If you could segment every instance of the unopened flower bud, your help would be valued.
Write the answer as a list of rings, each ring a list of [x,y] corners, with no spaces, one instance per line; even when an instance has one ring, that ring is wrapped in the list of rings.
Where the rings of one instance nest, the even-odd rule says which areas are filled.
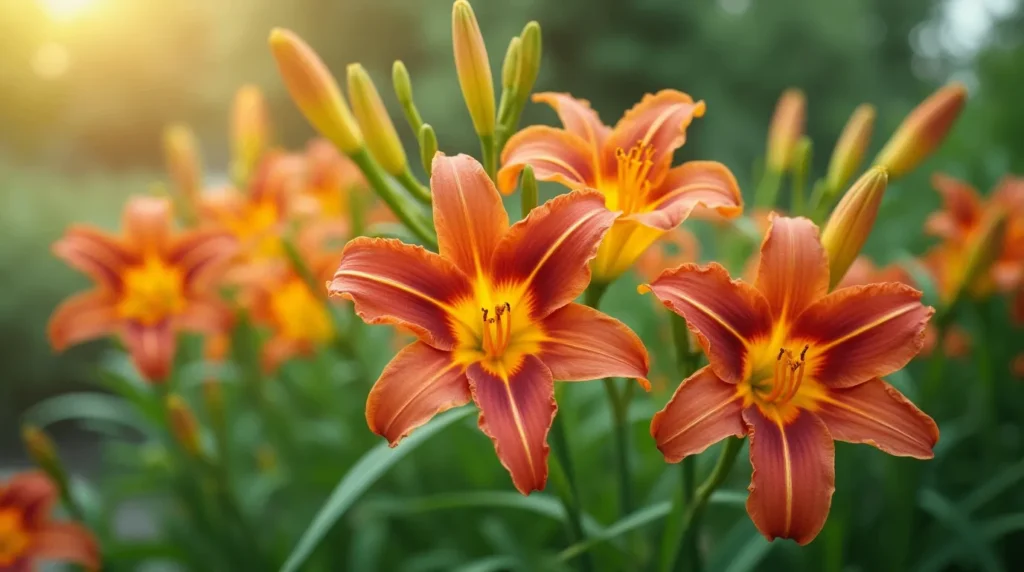
[[[270,137],[269,113],[262,91],[254,85],[247,85],[237,90],[233,104],[231,133],[232,131],[233,174],[239,180],[245,180],[254,170],[260,158],[268,146]]]
[[[518,77],[515,88],[516,92],[524,102],[534,87],[540,69],[542,49],[541,29],[539,24],[535,21],[531,21],[524,28],[520,36],[520,59]]]
[[[872,228],[887,185],[888,177],[884,168],[874,166],[855,182],[839,202],[825,226],[821,236],[821,241],[827,253],[830,271],[830,288],[838,284],[854,261],[865,243]]]
[[[293,100],[310,124],[345,153],[353,153],[363,148],[363,137],[358,125],[342,96],[335,79],[320,58],[307,44],[291,31],[275,28],[270,35],[269,42],[281,76]]]
[[[196,139],[191,129],[183,124],[175,124],[164,129],[163,140],[166,168],[173,182],[176,191],[189,208],[194,208],[197,202],[202,182],[202,171]]]
[[[51,467],[57,466],[58,460],[55,447],[51,439],[38,427],[31,425],[25,425],[22,429],[22,437],[26,450],[31,458],[40,468],[44,469],[47,473],[51,473]]]
[[[956,269],[954,269],[954,279],[951,284],[949,301],[950,305],[954,304],[959,297],[964,291],[976,286],[976,282],[988,273],[994,262],[1002,252],[1007,224],[1007,212],[1002,209],[995,209],[987,213],[982,220],[978,229],[972,233],[965,247],[963,262],[959,278],[956,280]],[[978,290],[985,291],[985,287]]]
[[[795,146],[803,133],[806,109],[806,101],[803,92],[797,89],[788,89],[783,93],[778,102],[770,125],[767,146],[766,164],[769,169],[779,173],[787,171],[792,165]]]
[[[407,169],[406,155],[393,124],[377,90],[365,69],[359,63],[349,65],[347,69],[348,91],[354,113],[365,136],[367,145],[372,155],[389,174],[397,177]]]
[[[510,90],[514,89],[518,80],[521,62],[520,51],[520,45],[521,41],[519,37],[513,37],[508,46],[502,68],[502,86],[504,90]]]
[[[875,164],[886,167],[892,177],[900,177],[913,170],[942,143],[964,106],[967,95],[966,87],[959,83],[953,83],[941,88],[916,107],[903,121],[875,159]]]
[[[392,74],[392,81],[396,96],[407,120],[414,133],[418,134],[423,124],[422,119],[414,102],[411,81],[407,69],[402,61],[396,60],[393,65]]]
[[[492,76],[485,45],[477,20],[469,3],[465,0],[456,0],[453,7],[452,18],[453,43],[456,68],[461,89],[475,129],[479,136],[492,136],[495,130],[495,100]]]
[[[863,104],[857,107],[847,122],[841,134],[833,151],[828,168],[826,179],[829,189],[836,193],[843,188],[861,165],[870,140],[876,115],[875,108],[869,104]]]
[[[438,150],[438,143],[435,131],[430,124],[423,124],[418,134],[419,144],[421,155],[421,161],[425,171],[429,177],[432,173],[432,162]]]
[[[189,454],[193,456],[198,456],[201,450],[199,430],[195,416],[188,404],[179,396],[172,394],[167,397],[165,402],[171,431],[178,444]]]
[[[534,171],[532,165],[526,165],[522,172],[521,179],[521,216],[524,218],[537,206],[538,202],[539,191]]]

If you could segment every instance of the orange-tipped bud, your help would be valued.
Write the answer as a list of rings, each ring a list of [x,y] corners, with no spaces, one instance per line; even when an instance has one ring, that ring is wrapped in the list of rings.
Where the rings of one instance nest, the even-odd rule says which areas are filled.
[[[31,425],[25,425],[22,429],[22,436],[25,447],[29,455],[36,464],[48,472],[50,472],[50,467],[56,466],[58,462],[55,446],[50,438],[42,430],[35,426]]]
[[[269,43],[281,76],[293,100],[313,127],[345,153],[353,153],[363,148],[363,137],[358,125],[341,94],[335,79],[318,55],[301,39],[291,31],[275,28],[270,34]]]
[[[828,256],[830,272],[830,287],[838,284],[854,261],[865,243],[872,228],[887,185],[888,177],[884,168],[874,167],[860,177],[846,193],[836,207],[822,232],[821,240]]]
[[[826,181],[830,190],[835,193],[844,187],[860,166],[863,160],[870,141],[876,114],[874,106],[867,104],[862,104],[856,108],[846,124],[838,140],[831,157],[826,177]]]
[[[202,171],[196,138],[190,128],[181,124],[176,124],[167,127],[164,131],[163,140],[166,168],[175,187],[176,191],[182,198],[186,204],[192,207],[196,204],[202,183]]]
[[[469,3],[465,0],[456,0],[453,7],[452,18],[452,28],[455,62],[460,86],[476,132],[481,136],[491,136],[495,131],[495,100],[492,76],[485,45],[477,20]]]
[[[193,456],[198,456],[201,450],[199,430],[195,416],[188,404],[179,396],[172,394],[166,398],[166,405],[170,427],[173,436],[185,452]]]
[[[892,177],[900,177],[913,170],[942,143],[964,106],[967,96],[966,86],[959,83],[953,83],[941,88],[916,107],[903,121],[875,159],[875,164],[886,167]]]
[[[806,110],[806,100],[802,91],[797,89],[788,89],[783,93],[778,102],[770,125],[767,146],[766,166],[770,169],[779,173],[787,171],[792,165],[795,146],[803,133]]]
[[[245,85],[237,91],[233,102],[231,131],[232,135],[233,173],[238,180],[245,180],[253,172],[260,158],[268,146],[270,137],[269,114],[263,92],[255,85]]]
[[[375,86],[365,69],[359,63],[348,65],[347,72],[348,95],[351,101],[353,110],[366,139],[366,144],[374,157],[389,174],[398,176],[407,170],[406,155],[394,126]]]

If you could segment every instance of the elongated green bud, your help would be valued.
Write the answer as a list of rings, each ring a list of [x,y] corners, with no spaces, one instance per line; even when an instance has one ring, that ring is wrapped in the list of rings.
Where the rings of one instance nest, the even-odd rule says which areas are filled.
[[[348,91],[353,111],[364,134],[367,146],[374,157],[389,174],[397,177],[407,169],[406,155],[399,139],[397,133],[377,90],[365,69],[359,63],[349,64],[347,69]]]
[[[485,45],[477,20],[470,4],[465,0],[456,0],[453,6],[452,19],[453,44],[456,68],[461,89],[476,132],[482,137],[494,135],[496,121],[493,79]]]
[[[513,37],[508,46],[502,68],[502,86],[505,91],[515,89],[518,79],[521,62],[520,51],[520,37]]]
[[[429,177],[432,175],[432,167],[433,159],[438,150],[438,143],[435,131],[430,124],[423,124],[420,129],[418,136],[421,160],[425,171]]]
[[[520,61],[518,77],[516,84],[516,93],[525,102],[534,87],[540,69],[542,52],[541,29],[539,24],[535,21],[531,21],[524,28],[520,36]]]
[[[767,145],[766,168],[778,173],[786,172],[792,167],[795,147],[799,139],[803,134],[806,110],[806,100],[803,92],[797,89],[788,89],[783,93],[778,102],[771,123]]]
[[[166,405],[171,432],[175,439],[186,453],[193,456],[199,456],[201,449],[198,423],[192,410],[180,396],[172,394],[166,398]]]
[[[862,104],[856,108],[846,124],[836,144],[831,157],[826,177],[828,187],[832,193],[838,193],[840,189],[844,187],[860,166],[864,158],[866,150],[869,144],[876,115],[875,108],[869,104]]]
[[[392,81],[396,96],[399,102],[407,121],[415,134],[418,134],[423,123],[422,119],[414,103],[413,94],[410,77],[406,67],[401,60],[396,60],[393,65],[392,74]]]
[[[524,219],[537,205],[539,192],[535,175],[531,165],[527,165],[523,170],[521,178],[521,215]]]
[[[892,177],[899,177],[913,170],[937,149],[944,140],[964,107],[967,96],[966,86],[959,83],[952,83],[939,89],[911,111],[893,134],[875,159],[875,164],[886,167],[890,172]]]
[[[964,261],[959,281],[954,279],[950,293],[950,305],[954,304],[959,297],[966,291],[970,290],[975,281],[989,271],[1002,250],[1006,232],[1008,213],[1002,209],[988,212],[982,221],[978,230],[973,233],[973,237],[966,246]]]
[[[828,255],[831,287],[839,283],[861,250],[867,239],[875,221],[888,181],[888,175],[884,168],[876,166],[866,172],[845,194],[833,212],[821,234],[821,241]]]

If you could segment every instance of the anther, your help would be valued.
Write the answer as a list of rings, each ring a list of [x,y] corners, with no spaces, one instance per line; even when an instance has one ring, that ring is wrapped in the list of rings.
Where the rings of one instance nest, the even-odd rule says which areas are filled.
[[[807,352],[809,348],[809,345],[805,345],[802,351],[801,350],[800,358],[801,362],[805,361],[805,357]]]
[[[782,357],[785,351],[785,349],[784,348],[780,348],[777,358],[777,361],[781,360]]]

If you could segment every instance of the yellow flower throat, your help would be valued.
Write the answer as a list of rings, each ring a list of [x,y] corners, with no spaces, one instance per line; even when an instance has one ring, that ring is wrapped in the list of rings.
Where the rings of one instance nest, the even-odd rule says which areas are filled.
[[[0,510],[0,567],[5,567],[14,564],[27,550],[31,542],[30,536],[24,528],[21,515],[17,510],[11,509]]]
[[[645,210],[651,186],[649,176],[653,165],[652,158],[654,149],[650,145],[639,143],[626,152],[622,148],[616,149],[617,169],[617,183],[614,193],[606,193],[606,200],[608,208],[612,210],[620,210],[628,214],[641,212]]]
[[[138,321],[146,325],[153,325],[171,316],[179,314],[185,310],[187,303],[184,293],[184,283],[181,271],[158,257],[149,255],[140,265],[128,269],[123,276],[123,293],[117,309],[122,318]]]

